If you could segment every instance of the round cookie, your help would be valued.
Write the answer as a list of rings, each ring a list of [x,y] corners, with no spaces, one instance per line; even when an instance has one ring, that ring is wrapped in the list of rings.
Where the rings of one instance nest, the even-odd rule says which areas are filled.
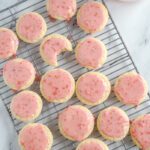
[[[101,111],[98,117],[97,122],[97,127],[100,134],[106,139],[113,141],[118,141],[123,139],[128,134],[129,128],[129,119],[125,112],[119,108],[114,106],[111,106]]]
[[[140,149],[145,150],[150,150],[150,114],[146,114],[146,115],[141,116],[132,121],[130,129],[131,136],[134,142]]]
[[[12,112],[13,116],[19,120],[24,121],[30,121],[35,119],[40,115],[42,108],[42,101],[40,97],[37,93],[31,91],[25,90],[27,91],[23,91],[14,96],[11,102],[10,108],[11,110],[11,114]]]
[[[77,7],[76,0],[66,0],[68,1],[64,0],[48,0],[47,5],[47,9],[48,13],[50,16],[51,17],[55,19],[62,20],[69,20],[75,15]]]
[[[77,150],[109,150],[106,144],[100,140],[94,138],[90,138],[88,139],[87,139],[81,142],[76,149]]]
[[[66,37],[59,34],[52,34],[48,36],[42,41],[42,42],[40,46],[40,54],[42,58],[47,64],[55,66],[59,65],[57,63],[57,54],[58,56],[61,52],[66,51],[72,51],[72,47],[71,43]]]
[[[29,124],[24,127],[19,133],[19,139],[18,139],[20,147],[21,147],[21,150],[50,150],[52,146],[53,142],[53,136],[51,132],[48,127],[42,124],[36,123],[31,123],[33,124]]]
[[[5,82],[10,88],[18,91],[21,90],[25,89],[32,85],[33,81],[34,83],[35,75],[36,73],[34,68],[31,62],[28,61],[24,59],[18,58],[10,60],[4,65],[3,72],[3,78]]]
[[[89,72],[84,74],[80,77],[79,78],[76,83],[76,94],[79,100],[85,104],[90,105],[97,105],[103,102],[107,99],[109,95],[111,90],[111,86],[109,81],[107,77],[104,75],[98,72]]]
[[[12,30],[5,28],[0,28],[0,59],[5,59],[10,57],[17,54],[16,53],[16,52],[18,48],[19,42],[19,41],[16,35]]]
[[[59,114],[58,123],[61,134],[68,139],[74,141],[81,141],[88,137],[91,133],[93,131],[94,125],[94,118],[92,114],[86,107],[79,105],[72,105],[74,106],[69,106],[69,107],[65,109]]]
[[[98,39],[90,37],[88,37],[84,39],[79,42],[75,49],[75,53],[77,62],[82,66],[90,69],[97,69],[101,67],[105,62],[107,57],[107,51],[105,46],[103,42],[102,42]]]
[[[146,96],[148,92],[148,86],[146,82],[142,76],[135,72],[130,72],[126,73],[120,76],[117,80],[114,86],[114,90],[115,94],[119,100],[125,104],[129,105],[133,105],[137,106],[138,105],[143,101]]]
[[[41,15],[37,13],[33,12],[28,12],[30,13],[27,13],[21,16],[17,21],[16,27],[16,31],[18,35],[20,38],[21,39],[25,42],[30,43],[35,43],[42,39],[45,34],[47,30],[47,26],[45,21]]]
[[[106,25],[108,21],[109,15],[108,17],[108,12],[104,5],[102,3],[93,1],[89,1],[91,2],[88,2],[82,5],[77,14],[77,23],[81,29],[82,29],[86,32],[89,33],[98,32],[102,30]]]
[[[56,69],[49,71],[43,75],[40,84],[40,89],[43,96],[47,101],[51,102],[55,102],[62,103],[67,101],[73,96],[75,89],[75,83],[74,79],[71,74],[67,71],[63,69]]]

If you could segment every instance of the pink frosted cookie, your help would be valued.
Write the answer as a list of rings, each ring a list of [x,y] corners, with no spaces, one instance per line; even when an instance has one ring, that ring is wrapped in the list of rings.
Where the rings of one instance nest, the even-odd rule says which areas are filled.
[[[129,128],[129,119],[125,112],[119,108],[114,106],[111,106],[101,111],[98,117],[97,122],[97,127],[101,135],[105,138],[109,140],[116,141],[121,140],[128,134]]]
[[[57,62],[57,54],[58,56],[61,52],[66,51],[72,51],[72,47],[71,43],[66,37],[59,34],[52,34],[48,36],[47,36],[43,41],[40,46],[40,52],[41,56],[46,63],[50,65],[56,66],[58,65]]]
[[[34,81],[36,72],[35,71],[34,67],[33,67],[32,63],[24,59],[18,58],[16,59],[10,60],[4,65],[3,72],[3,77],[5,82],[10,88],[18,91],[24,89],[29,88],[27,87],[31,86]]]
[[[130,72],[126,73],[120,76],[117,80],[114,87],[114,91],[118,99],[125,104],[132,105],[138,105],[143,101],[146,96],[148,92],[148,87],[146,82],[141,75],[140,75],[135,72]]]
[[[42,16],[39,14],[34,12],[30,12],[28,13],[27,13],[20,17],[17,21],[16,27],[16,31],[18,35],[20,38],[21,39],[25,42],[30,43],[35,43],[39,41],[41,39],[42,39],[46,32],[47,28],[46,23]]]
[[[48,0],[47,5],[47,9],[48,13],[52,18],[60,20],[70,20],[72,17],[73,16],[75,15],[77,7],[76,4],[76,0],[66,0],[68,1],[64,0]]]
[[[92,1],[88,2],[82,5],[77,14],[77,23],[80,27],[82,29],[86,32],[90,33],[97,32],[101,31],[106,25],[108,21],[108,16],[109,18],[107,10],[103,4],[99,2]]]
[[[12,55],[16,55],[16,52],[18,48],[19,43],[18,39],[16,35],[12,30],[5,28],[0,28],[0,59],[5,59],[11,57]]]
[[[134,120],[133,121],[131,124],[130,132],[133,140],[134,142],[140,149],[145,150],[150,150],[150,114],[146,114],[146,115],[141,116],[137,118]]]
[[[76,47],[75,50],[77,62],[82,66],[90,69],[97,69],[101,67],[105,62],[107,57],[107,51],[105,45],[98,39],[90,37],[86,38],[80,41]]]
[[[106,76],[98,72],[89,72],[84,74],[77,80],[76,87],[76,94],[79,100],[84,103],[90,105],[97,105],[103,102],[107,99],[109,95],[111,90],[111,86],[109,81]]]
[[[76,150],[109,150],[106,144],[103,142],[97,139],[93,138],[88,138],[90,139],[87,139],[81,142],[78,146]]]
[[[74,141],[81,141],[88,137],[91,133],[93,131],[94,125],[94,118],[92,114],[87,108],[80,105],[72,105],[74,106],[70,106],[64,110],[64,111],[60,113],[58,120],[59,128],[62,135],[68,139]]]
[[[53,142],[53,136],[51,132],[48,127],[42,124],[37,123],[27,124],[20,132],[19,135],[19,144],[21,148],[21,150],[50,150],[52,146]]]
[[[75,87],[75,83],[74,79],[71,74],[67,71],[62,69],[55,69],[50,71],[49,71],[43,75],[40,84],[40,89],[43,96],[47,101],[52,102],[56,102],[60,103],[68,101],[72,96],[74,93]]]
[[[26,91],[28,90],[24,91],[23,91],[14,96],[11,102],[10,109],[11,107],[11,111],[13,115],[13,116],[19,120],[24,121],[30,121],[35,119],[40,115],[42,108],[42,101],[40,97],[37,93],[30,91]]]

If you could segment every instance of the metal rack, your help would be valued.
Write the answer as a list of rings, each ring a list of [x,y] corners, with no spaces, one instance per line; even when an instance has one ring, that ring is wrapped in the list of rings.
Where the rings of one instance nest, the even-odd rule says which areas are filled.
[[[48,28],[47,35],[53,33],[59,33],[68,37],[71,41],[74,47],[79,40],[87,35],[83,31],[79,29],[74,18],[69,23],[62,21],[51,22],[48,17],[45,5],[46,1],[44,0],[29,0],[31,1],[24,0],[26,1],[16,4],[11,7],[0,12],[0,26],[10,28],[15,31],[15,26],[17,18],[23,13],[31,11],[35,11],[41,14],[45,18]],[[105,43],[108,50],[108,57],[107,61],[101,69],[97,69],[96,71],[99,71],[105,74],[110,80],[113,85],[116,78],[120,75],[126,72],[134,70],[138,72],[138,71],[123,41],[119,33],[111,16],[110,15],[109,21],[105,29],[100,33],[91,35],[100,39]],[[73,104],[81,104],[77,99],[75,95],[71,100],[64,104],[60,104],[48,103],[45,101],[43,101],[43,107],[42,114],[34,121],[37,122],[43,123],[50,127],[51,130],[54,135],[54,142],[52,150],[71,150],[75,149],[77,143],[70,141],[66,139],[60,134],[58,129],[57,122],[58,113],[66,107]],[[132,119],[139,115],[144,114],[150,112],[150,106],[149,95],[146,99],[140,106],[136,108],[129,106],[124,105],[118,101],[115,96],[111,94],[108,100],[102,104],[94,107],[87,106],[93,113],[96,117],[100,111],[106,107],[113,105],[117,106],[123,109],[129,115],[130,119]],[[41,75],[53,67],[46,65],[41,58],[39,54],[39,43],[33,44],[27,44],[21,41],[19,49],[17,53],[17,57],[25,58],[31,61],[34,65],[38,74]],[[82,74],[90,70],[88,70],[78,65],[75,59],[74,52],[67,52],[62,54],[58,57],[59,67],[63,68],[71,72],[75,79],[76,79]],[[0,78],[0,96],[4,103],[11,117],[13,123],[17,132],[26,124],[17,120],[11,116],[10,109],[10,104],[12,97],[16,94],[10,89],[7,86],[3,81],[2,75]],[[113,142],[104,140],[98,133],[95,129],[91,136],[96,137],[104,141],[109,146],[110,150],[137,150],[138,148],[134,146],[131,140],[129,134],[124,140],[117,142]],[[35,82],[30,89],[39,93],[39,83]],[[78,6],[79,8],[87,0],[77,0]],[[3,65],[8,60],[0,60],[0,69],[2,69]]]

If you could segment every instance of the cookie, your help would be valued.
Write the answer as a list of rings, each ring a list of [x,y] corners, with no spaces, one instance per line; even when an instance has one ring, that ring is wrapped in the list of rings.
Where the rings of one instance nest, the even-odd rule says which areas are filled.
[[[47,26],[45,21],[43,17],[39,14],[35,12],[30,12],[28,13],[27,13],[21,16],[17,21],[16,27],[16,31],[20,39],[24,41],[24,42],[31,43],[35,43],[41,40],[44,36],[47,30]]]
[[[135,72],[130,72],[126,73],[122,75],[117,79],[115,84],[114,87],[114,92],[118,99],[125,104],[129,105],[133,105],[136,106],[140,104],[144,99],[146,96],[148,92],[148,86],[146,82],[142,76]]]
[[[106,144],[100,140],[94,138],[90,138],[88,139],[87,139],[81,142],[76,149],[77,150],[109,150]]]
[[[76,0],[66,0],[68,1],[64,0],[48,0],[47,5],[47,9],[48,13],[50,16],[51,17],[58,20],[69,20],[75,15],[77,7]]]
[[[39,95],[36,93],[32,91],[24,90],[26,91],[23,91],[14,96],[12,99],[10,107],[12,115],[16,118],[21,121],[25,121],[25,122],[34,120],[35,119],[40,115],[42,108],[42,101]]]
[[[79,42],[75,49],[75,54],[77,62],[82,66],[87,68],[90,69],[97,69],[101,67],[105,62],[107,57],[107,51],[105,46],[103,42],[102,42],[98,39],[90,37],[88,37],[84,39]]]
[[[5,59],[10,57],[17,54],[16,53],[16,52],[18,48],[19,42],[19,41],[16,35],[12,30],[5,28],[0,28],[0,59]]]
[[[74,79],[71,74],[67,71],[63,69],[54,69],[49,71],[43,75],[40,84],[40,89],[43,96],[48,102],[53,102],[62,103],[67,101],[73,96],[75,89],[75,83]]]
[[[31,86],[35,79],[35,76],[36,72],[33,65],[32,64],[32,63],[24,59],[18,58],[10,60],[4,65],[3,72],[3,78],[5,82],[10,88],[18,91],[21,90],[25,89]]]
[[[130,131],[131,135],[132,138],[134,142],[140,149],[145,150],[150,150],[150,114],[145,114],[145,115],[138,117],[134,120],[131,123]]]
[[[93,1],[90,1],[82,5],[77,13],[77,23],[81,29],[82,29],[86,32],[88,33],[92,33],[102,31],[102,30],[106,25],[108,21],[109,15],[108,17],[108,12],[104,5],[102,3]]]
[[[33,124],[29,124],[24,127],[23,128],[19,133],[19,139],[18,139],[20,147],[21,147],[21,150],[50,150],[52,146],[53,142],[53,136],[51,132],[48,127],[42,124],[36,123],[31,123]]]
[[[109,95],[111,90],[111,86],[109,81],[106,76],[98,72],[89,72],[84,74],[80,77],[79,78],[76,83],[76,94],[79,100],[85,104],[90,105],[97,105],[103,102],[107,99]]]
[[[81,141],[88,137],[91,133],[93,131],[94,125],[94,118],[92,114],[86,107],[79,105],[72,105],[65,109],[59,114],[58,123],[61,134],[68,139],[74,141]]]
[[[97,122],[97,127],[99,132],[105,139],[113,141],[118,141],[123,139],[128,134],[129,128],[129,119],[125,112],[119,108],[114,106],[111,106],[101,111],[98,117]]]
[[[58,56],[61,52],[68,51],[72,51],[72,45],[70,41],[64,36],[59,34],[52,34],[48,36],[42,41],[42,42],[40,46],[40,54],[42,58],[47,64],[51,65],[56,66],[58,65],[57,60],[57,54]]]

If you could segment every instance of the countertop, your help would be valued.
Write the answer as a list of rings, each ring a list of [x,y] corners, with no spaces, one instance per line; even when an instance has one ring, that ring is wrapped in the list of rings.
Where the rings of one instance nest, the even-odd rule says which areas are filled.
[[[140,72],[145,78],[148,82],[149,86],[150,86],[150,18],[149,20],[150,12],[150,1],[148,0],[138,0],[135,2],[120,2],[117,0],[105,0],[113,18],[125,43],[136,65]],[[13,128],[12,124],[1,101],[0,102],[0,150],[18,150],[16,144],[16,135]],[[5,8],[3,6],[7,7],[18,1],[19,0],[1,0],[0,10]]]

